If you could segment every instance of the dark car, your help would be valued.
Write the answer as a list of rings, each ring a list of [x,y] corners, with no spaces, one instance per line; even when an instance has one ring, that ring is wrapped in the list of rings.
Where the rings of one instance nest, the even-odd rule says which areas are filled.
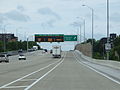
[[[46,52],[48,52],[48,50],[46,49],[43,50]]]
[[[52,54],[52,50],[50,50],[51,55]]]

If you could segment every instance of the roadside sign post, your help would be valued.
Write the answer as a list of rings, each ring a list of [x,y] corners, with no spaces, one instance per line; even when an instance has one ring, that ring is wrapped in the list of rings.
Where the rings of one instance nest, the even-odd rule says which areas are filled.
[[[110,52],[109,51],[111,50],[111,44],[110,43],[106,43],[105,46],[106,51]]]
[[[111,49],[111,44],[110,43],[106,43],[105,46],[105,47],[107,54],[107,60],[109,60],[109,53]]]

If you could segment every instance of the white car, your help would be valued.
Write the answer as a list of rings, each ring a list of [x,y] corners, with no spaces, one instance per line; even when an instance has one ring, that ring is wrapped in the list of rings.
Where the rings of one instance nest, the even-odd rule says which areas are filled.
[[[25,55],[21,54],[20,54],[18,58],[20,60],[26,60],[26,59]]]
[[[9,63],[9,59],[7,54],[3,54],[1,55],[0,56],[0,63],[3,62]]]

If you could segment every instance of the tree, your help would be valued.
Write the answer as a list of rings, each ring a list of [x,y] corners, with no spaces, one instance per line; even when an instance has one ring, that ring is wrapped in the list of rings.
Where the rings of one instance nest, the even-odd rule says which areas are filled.
[[[4,42],[0,41],[0,52],[4,51],[3,50],[3,43]]]
[[[120,58],[120,36],[118,36],[114,41],[113,43],[114,47],[114,53],[116,50]]]
[[[17,45],[18,47],[18,42],[8,42],[7,45],[7,51],[17,50],[18,49]]]

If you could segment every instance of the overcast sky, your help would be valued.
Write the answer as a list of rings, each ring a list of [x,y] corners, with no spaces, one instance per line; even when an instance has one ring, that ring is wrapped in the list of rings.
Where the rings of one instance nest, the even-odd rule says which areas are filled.
[[[4,31],[3,30],[3,28],[6,24],[6,32],[10,32],[14,33],[20,37],[20,38],[24,38],[27,36],[32,37],[30,36],[36,33],[42,34],[51,33],[73,34],[77,34],[78,25],[75,25],[74,22],[76,22],[81,23],[82,27],[82,38],[83,36],[83,20],[80,18],[84,18],[86,21],[86,38],[91,38],[91,11],[89,8],[81,6],[84,4],[94,9],[94,38],[99,39],[106,36],[106,1],[108,0],[0,0],[0,32]],[[120,34],[120,11],[119,13],[120,7],[120,0],[109,0],[110,2],[110,33],[115,33]]]

